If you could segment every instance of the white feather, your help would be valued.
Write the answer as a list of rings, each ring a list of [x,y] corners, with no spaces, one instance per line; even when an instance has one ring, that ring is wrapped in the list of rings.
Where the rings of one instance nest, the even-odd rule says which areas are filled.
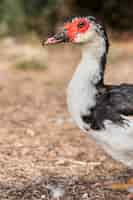
[[[95,97],[97,92],[95,87],[94,86],[91,82],[94,78],[95,73],[96,75],[96,70],[98,70],[98,63],[94,60],[90,58],[92,57],[87,56],[87,59],[80,63],[69,85],[68,90],[68,108],[72,116],[72,117],[80,128],[83,129],[84,129],[85,124],[82,122],[81,115],[84,115],[89,114],[89,108],[90,108],[95,105]],[[89,67],[93,65],[93,69]],[[88,72],[90,75],[90,77],[88,77]],[[88,59],[89,61],[89,66],[88,63]],[[94,73],[93,75],[93,71],[95,71]]]
[[[123,126],[116,125],[109,121],[105,121],[105,129],[100,131],[90,131],[90,133],[89,133],[102,147],[105,151],[115,159],[123,163],[128,166],[128,167],[133,168],[133,119],[129,119],[128,117],[123,116],[126,120],[126,124]]]

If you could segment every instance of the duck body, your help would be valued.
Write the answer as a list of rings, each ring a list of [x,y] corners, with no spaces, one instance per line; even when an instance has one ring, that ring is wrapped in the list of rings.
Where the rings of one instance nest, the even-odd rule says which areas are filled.
[[[133,113],[133,84],[109,85],[105,85],[103,81],[102,70],[105,66],[100,66],[102,62],[101,61],[102,56],[106,50],[105,45],[103,41],[100,41],[101,45],[103,44],[104,48],[102,46],[100,51],[98,51],[98,55],[94,50],[90,43],[87,47],[89,48],[82,52],[81,60],[69,84],[67,92],[67,99],[69,112],[70,112],[73,119],[79,128],[90,136],[110,155],[115,159],[123,163],[129,167],[133,169],[133,119],[130,118]],[[101,52],[101,57],[99,53],[99,52]]]
[[[131,117],[133,114],[133,85],[129,84],[113,85],[104,85],[104,71],[106,64],[107,55],[109,46],[108,39],[105,29],[102,25],[98,23],[94,17],[76,17],[64,25],[64,31],[58,33],[52,37],[48,38],[45,44],[54,44],[64,42],[68,42],[77,43],[80,45],[81,53],[81,59],[71,80],[68,87],[67,94],[67,98],[68,108],[71,115],[73,119],[79,128],[84,132],[89,135],[110,155],[115,159],[123,163],[128,167],[133,168],[133,120]]]
[[[99,80],[94,76],[90,82],[89,76],[87,79],[87,75],[86,71],[84,79],[79,77],[79,73],[81,76],[81,74],[79,69],[75,74],[69,85],[68,90],[68,107],[72,117],[81,130],[82,130],[89,135],[109,154],[115,159],[125,164],[131,168],[133,168],[133,119],[129,116],[133,114],[133,85],[123,84],[114,86],[108,85],[99,85],[94,82],[92,84],[92,80],[94,81]]]

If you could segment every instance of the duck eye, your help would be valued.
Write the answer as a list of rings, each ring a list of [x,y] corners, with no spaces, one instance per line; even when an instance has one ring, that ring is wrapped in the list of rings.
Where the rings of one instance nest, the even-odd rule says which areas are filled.
[[[78,28],[80,28],[84,27],[85,23],[84,22],[80,22],[78,25]]]

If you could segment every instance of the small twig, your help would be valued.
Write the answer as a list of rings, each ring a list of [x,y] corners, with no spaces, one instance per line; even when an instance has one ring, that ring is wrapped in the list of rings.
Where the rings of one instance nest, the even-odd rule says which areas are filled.
[[[61,165],[65,163],[71,163],[77,165],[82,165],[95,166],[93,167],[98,166],[102,163],[98,162],[86,162],[75,160],[63,158],[61,159],[56,161],[57,166],[58,165]]]

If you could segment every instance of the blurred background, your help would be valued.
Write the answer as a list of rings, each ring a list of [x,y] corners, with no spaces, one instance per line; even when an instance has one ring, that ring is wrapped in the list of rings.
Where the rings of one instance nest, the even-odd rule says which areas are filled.
[[[20,59],[23,57],[21,51],[25,54],[26,58],[32,57],[29,61],[27,66],[25,59],[22,59],[22,62],[16,64],[16,67],[25,69],[26,68],[37,68],[38,69],[46,67],[47,63],[43,64],[41,59],[39,63],[40,56],[39,55],[36,61],[35,56],[37,49],[36,50],[31,47],[32,51],[30,52],[30,46],[36,45],[35,44],[41,47],[41,41],[46,38],[47,38],[48,34],[52,34],[57,31],[60,26],[71,16],[82,16],[93,15],[99,20],[106,24],[107,30],[111,40],[127,42],[129,39],[131,44],[133,29],[133,25],[132,21],[133,15],[132,9],[133,9],[133,0],[124,1],[126,0],[106,0],[108,1],[100,0],[89,1],[73,0],[28,0],[30,1],[22,0],[1,0],[0,5],[0,39],[6,43],[8,49],[6,53],[10,54],[10,50],[14,46],[9,46],[12,44],[17,45],[16,52],[20,52],[20,56],[18,55],[15,57]],[[24,52],[17,42],[23,41],[22,44],[23,47],[28,48]],[[113,60],[116,59],[117,56],[113,56]],[[26,47],[26,43],[27,44],[31,45]],[[115,55],[115,52],[112,53]],[[35,59],[31,59],[34,57]],[[15,52],[15,46],[14,48]]]
[[[65,18],[75,15],[84,15],[82,16],[90,15],[94,15],[99,18],[103,20],[108,26],[111,30],[116,31],[127,32],[133,31],[133,27],[132,23],[133,13],[132,11],[133,7],[133,1],[131,0],[123,1],[125,0],[106,0],[108,1],[100,0],[87,1],[75,0],[28,0],[30,1],[22,0],[1,0],[0,5],[0,35],[3,36],[7,34],[18,35],[22,35],[28,32],[34,32],[41,35],[50,31],[54,31],[58,23],[64,21]]]
[[[66,98],[66,88],[74,70],[80,58],[80,49],[73,44],[64,44],[52,46],[42,47],[42,40],[47,38],[48,34],[55,32],[62,25],[65,20],[71,16],[79,15],[83,16],[92,15],[103,21],[106,25],[110,41],[110,48],[105,76],[105,83],[118,84],[124,82],[133,84],[133,0],[127,0],[69,0],[1,0],[0,3],[0,183],[15,182],[15,184],[28,181],[40,176],[48,175],[73,176],[86,176],[92,180],[99,176],[110,176],[121,169],[120,164],[113,161],[87,136],[80,131],[72,121],[67,111]],[[1,190],[1,194],[5,195],[5,191]],[[3,200],[5,196],[0,196]]]

